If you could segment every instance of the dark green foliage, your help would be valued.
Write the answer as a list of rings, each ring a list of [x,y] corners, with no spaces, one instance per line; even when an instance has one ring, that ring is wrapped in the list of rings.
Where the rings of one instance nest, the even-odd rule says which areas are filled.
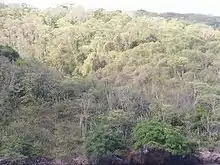
[[[89,133],[86,139],[85,143],[85,147],[87,155],[91,158],[98,158],[98,159],[108,154],[112,154],[116,152],[117,151],[121,151],[127,148],[125,141],[124,143],[123,135],[122,137],[121,134],[117,132],[112,130],[111,128],[107,126],[103,126],[99,125],[93,130]]]
[[[161,122],[153,121],[143,121],[139,123],[138,123],[134,130],[134,142],[135,148],[139,148],[145,145],[149,147],[153,147],[160,148],[164,149],[174,155],[183,155],[188,154],[193,152],[193,149],[190,142],[189,141],[181,131],[176,128]]]
[[[173,127],[169,128],[165,128],[165,142],[164,146],[165,150],[166,150],[175,155],[184,155],[188,154],[193,153],[196,148],[194,148],[196,145],[189,141],[189,138],[188,140],[186,136],[185,138],[185,134],[181,133],[181,130],[175,130],[175,128]]]
[[[164,145],[165,141],[164,129],[164,125],[162,123],[158,122],[152,122],[144,121],[146,122],[142,122],[138,123],[134,130],[134,138],[135,144],[134,142],[135,148],[139,148],[143,146],[144,145],[156,145],[156,147],[161,147]]]
[[[13,135],[9,136],[3,136],[2,139],[2,144],[0,148],[1,149],[0,154],[0,155],[9,156],[10,158],[17,159],[21,159],[27,157],[38,155],[44,154],[43,153],[43,148],[39,148],[39,147],[34,145],[34,143],[33,139],[30,138],[32,137],[20,137]]]
[[[129,113],[122,110],[110,110],[112,111],[108,111],[105,116],[102,114],[94,118],[94,123],[95,121],[96,125],[104,125],[108,127],[114,131],[117,132],[121,133],[120,134],[125,140],[124,142],[128,144],[129,144],[129,139],[131,138],[132,130],[136,123],[136,120],[133,119],[133,113]]]
[[[3,56],[9,59],[10,61],[11,62],[16,61],[20,56],[19,55],[14,49],[7,45],[6,46],[2,45],[0,45],[0,56]]]
[[[171,113],[171,114],[166,116],[166,123],[168,123],[175,127],[179,127],[184,128],[186,125],[184,122],[185,115],[180,113]]]

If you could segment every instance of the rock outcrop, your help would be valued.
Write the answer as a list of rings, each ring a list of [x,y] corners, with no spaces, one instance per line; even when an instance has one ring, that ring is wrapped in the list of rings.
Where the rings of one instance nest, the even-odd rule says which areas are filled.
[[[196,165],[201,164],[201,162],[198,157],[197,157],[194,155],[178,156],[180,155],[172,155],[168,152],[160,149],[155,149],[147,148],[142,151],[134,152],[129,156],[129,161],[130,165],[178,165]]]
[[[108,155],[98,160],[94,161],[87,162],[85,158],[79,158],[67,157],[53,160],[45,157],[33,157],[22,160],[16,161],[11,160],[3,158],[0,158],[0,165],[202,165],[200,164],[207,165],[220,165],[220,153],[218,152],[202,151],[197,155],[185,155],[187,156],[172,155],[168,152],[163,150],[158,149],[154,149],[146,148],[141,151],[136,151],[128,152],[131,154],[128,154],[124,157],[119,156],[115,155]]]
[[[199,157],[203,164],[220,164],[220,153],[218,152],[212,152],[205,150],[204,150],[199,153]]]

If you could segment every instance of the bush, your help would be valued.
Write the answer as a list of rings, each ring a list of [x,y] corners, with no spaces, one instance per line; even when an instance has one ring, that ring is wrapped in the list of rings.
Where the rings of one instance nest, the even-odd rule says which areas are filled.
[[[6,46],[0,45],[0,56],[3,56],[9,59],[10,62],[16,61],[19,57],[19,54],[13,49],[9,46]]]
[[[124,150],[126,147],[126,145],[122,136],[118,133],[113,131],[113,130],[106,126],[97,126],[94,130],[89,133],[85,141],[85,147],[87,155],[90,158],[100,158],[108,154],[113,154],[118,151]]]
[[[24,158],[31,157],[29,156],[34,156],[39,154],[39,156],[41,151],[42,153],[42,149],[37,146],[34,144],[34,140],[28,137],[20,137],[13,135],[11,136],[3,136],[0,148],[0,156],[10,157],[11,158],[17,160]]]
[[[155,121],[141,121],[143,122],[138,123],[134,130],[133,134],[134,138],[134,145],[136,149],[141,147],[144,145],[151,147],[161,148],[169,152],[174,155],[185,155],[190,153],[194,151],[194,149],[192,146],[190,141],[176,128],[170,125],[161,122]]]

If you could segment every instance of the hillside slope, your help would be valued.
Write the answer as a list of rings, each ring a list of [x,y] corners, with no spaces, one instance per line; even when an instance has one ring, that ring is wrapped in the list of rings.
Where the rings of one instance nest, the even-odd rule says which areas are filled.
[[[31,155],[43,155],[59,157],[66,155],[81,155],[85,153],[84,142],[89,131],[93,131],[97,125],[109,125],[115,128],[128,140],[127,146],[131,147],[132,130],[138,121],[146,119],[153,119],[170,124],[174,127],[180,127],[187,137],[198,144],[199,148],[207,147],[214,148],[219,145],[220,125],[220,31],[204,24],[198,23],[191,23],[171,18],[167,19],[167,14],[163,14],[165,18],[157,16],[141,16],[131,17],[119,11],[113,12],[107,12],[100,10],[87,14],[80,8],[69,7],[65,8],[57,8],[40,11],[28,8],[0,8],[0,44],[9,45],[19,53],[20,57],[16,62],[10,61],[0,53],[0,124],[1,128],[0,155],[15,157],[21,157]]]
[[[133,13],[138,16],[157,16],[162,17],[168,19],[177,19],[186,21],[190,23],[200,23],[208,25],[213,27],[214,28],[219,28],[220,26],[220,17],[218,16],[207,15],[199,14],[190,13],[186,14],[175,13],[171,12],[163,13],[159,14],[151,12],[148,12],[144,10],[140,10]]]

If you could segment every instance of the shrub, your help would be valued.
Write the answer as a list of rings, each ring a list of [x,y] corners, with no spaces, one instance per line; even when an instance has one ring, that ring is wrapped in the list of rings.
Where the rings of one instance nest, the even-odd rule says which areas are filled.
[[[16,160],[17,158],[17,160],[28,157],[32,156],[39,155],[41,154],[42,150],[39,146],[36,146],[33,139],[28,137],[20,137],[13,135],[11,136],[3,136],[0,148],[0,156],[4,156],[9,157]]]
[[[118,133],[113,131],[113,130],[106,126],[97,126],[94,130],[89,133],[85,141],[85,146],[86,152],[88,157],[93,158],[100,158],[105,155],[110,154],[112,154],[118,151],[123,150],[125,149],[126,145],[124,142],[123,136],[122,136]]]
[[[183,155],[188,154],[194,151],[194,147],[191,147],[191,143],[177,128],[167,124],[161,122],[155,121],[143,121],[139,123],[138,123],[135,128],[133,133],[134,141],[134,145],[136,149],[139,148],[144,145],[151,147],[161,148],[169,152],[174,155]]]

